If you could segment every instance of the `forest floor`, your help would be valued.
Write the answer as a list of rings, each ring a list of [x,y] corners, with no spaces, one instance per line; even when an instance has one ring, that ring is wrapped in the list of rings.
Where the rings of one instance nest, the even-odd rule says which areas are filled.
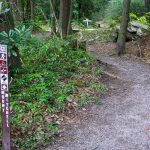
[[[102,64],[105,68],[106,75],[104,76],[104,80],[108,86],[110,90],[107,94],[100,98],[102,102],[102,105],[93,105],[88,107],[86,111],[78,116],[76,120],[72,121],[69,125],[65,126],[61,137],[57,139],[57,142],[44,149],[49,150],[149,150],[150,148],[150,108],[150,65],[144,62],[139,59],[134,59],[137,56],[131,57],[131,52],[127,55],[120,58],[115,56],[112,51],[115,47],[115,44],[109,43],[105,44],[105,43],[96,42],[89,46],[89,51],[99,62],[101,66]],[[130,49],[132,43],[128,43],[127,48]]]

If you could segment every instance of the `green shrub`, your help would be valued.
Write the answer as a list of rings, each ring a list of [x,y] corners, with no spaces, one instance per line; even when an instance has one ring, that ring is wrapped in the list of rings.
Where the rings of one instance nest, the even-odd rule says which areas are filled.
[[[150,22],[149,17],[150,19],[150,13],[147,13],[140,17],[139,17],[135,14],[134,13],[130,13],[130,16],[131,20],[139,22],[148,26],[149,26],[150,29]],[[148,28],[148,30],[149,30],[149,29]]]
[[[79,75],[82,69],[82,73],[88,71],[88,65],[93,62],[89,55],[84,51],[77,49],[72,50],[70,46],[70,42],[62,40],[56,37],[44,41],[43,43],[32,39],[34,42],[31,43],[31,40],[29,40],[27,45],[23,46],[24,45],[19,45],[21,57],[23,62],[22,68],[17,70],[13,70],[13,81],[10,87],[11,113],[12,111],[11,120],[11,133],[13,138],[12,141],[20,148],[27,149],[31,149],[31,150],[36,148],[44,143],[50,142],[54,134],[58,133],[58,125],[55,121],[51,119],[52,114],[56,111],[60,111],[64,109],[65,103],[69,98],[70,95],[75,92],[76,85],[73,81],[76,75]]]
[[[30,36],[30,32],[31,30],[30,28],[26,29],[24,25],[23,27],[19,29],[17,28],[13,29],[15,30],[10,30],[9,33],[4,32],[6,31],[0,32],[0,43],[4,44],[8,46],[8,53],[9,57],[12,56],[17,56],[16,52],[12,49],[15,47],[18,47],[23,45],[26,44],[26,43]]]

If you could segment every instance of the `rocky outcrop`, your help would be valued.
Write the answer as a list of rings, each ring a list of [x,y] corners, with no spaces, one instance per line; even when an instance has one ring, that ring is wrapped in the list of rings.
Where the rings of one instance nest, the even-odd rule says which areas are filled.
[[[129,22],[129,25],[127,29],[128,33],[127,31],[127,41],[135,40],[139,38],[140,37],[148,35],[150,32],[150,27],[147,25],[143,23],[136,21],[133,21]],[[120,28],[120,24],[117,24],[115,27],[116,32],[119,33]]]

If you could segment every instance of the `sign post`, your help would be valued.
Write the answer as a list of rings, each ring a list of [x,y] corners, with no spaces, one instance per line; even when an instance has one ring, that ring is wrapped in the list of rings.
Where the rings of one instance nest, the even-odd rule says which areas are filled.
[[[2,114],[2,150],[10,150],[10,109],[9,94],[8,96],[9,92],[9,88],[8,85],[9,87],[8,76],[8,57],[7,46],[5,45],[0,45],[0,95]]]

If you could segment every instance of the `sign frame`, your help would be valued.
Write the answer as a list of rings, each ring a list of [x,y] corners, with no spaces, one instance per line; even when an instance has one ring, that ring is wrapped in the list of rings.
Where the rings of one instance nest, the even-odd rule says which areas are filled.
[[[1,45],[0,43],[0,96],[1,108],[2,124],[2,150],[9,150],[11,149],[10,134],[10,107],[9,92],[9,88],[8,67],[8,56],[7,45]]]

